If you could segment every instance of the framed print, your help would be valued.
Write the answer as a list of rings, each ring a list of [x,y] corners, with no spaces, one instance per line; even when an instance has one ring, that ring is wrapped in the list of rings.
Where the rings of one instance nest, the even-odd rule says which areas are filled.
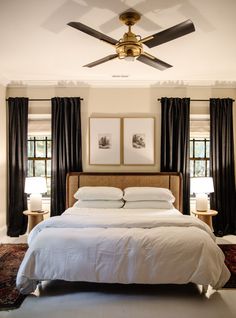
[[[120,165],[120,156],[121,158],[120,152],[120,118],[90,118],[90,132],[89,137],[90,141],[89,156],[89,163],[96,165]]]
[[[154,156],[155,158],[154,144],[155,118],[123,118],[123,148],[124,146],[123,153],[123,163],[126,165],[152,165],[155,163]]]

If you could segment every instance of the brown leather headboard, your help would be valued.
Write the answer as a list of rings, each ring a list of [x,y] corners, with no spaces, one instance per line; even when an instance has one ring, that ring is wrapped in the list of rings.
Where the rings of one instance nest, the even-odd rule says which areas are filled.
[[[123,189],[127,187],[140,186],[161,187],[170,189],[175,197],[174,205],[178,210],[182,212],[182,178],[181,174],[177,173],[165,173],[167,172],[159,173],[86,173],[72,172],[68,173],[66,183],[66,208],[73,206],[75,200],[73,195],[79,187],[86,186],[110,186],[117,187]]]

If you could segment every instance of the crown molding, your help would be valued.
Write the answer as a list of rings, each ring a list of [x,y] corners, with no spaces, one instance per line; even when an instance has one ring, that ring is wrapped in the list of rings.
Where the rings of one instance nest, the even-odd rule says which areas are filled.
[[[74,87],[87,88],[85,87],[104,88],[109,87],[114,88],[145,87],[153,88],[170,87],[200,87],[223,88],[236,88],[236,81],[229,81],[207,80],[162,80],[158,81],[150,79],[139,80],[139,79],[118,78],[106,80],[93,80],[89,79],[79,80],[30,80],[8,81],[0,78],[0,83],[10,88],[35,87],[60,87],[64,88],[68,87],[72,88]]]

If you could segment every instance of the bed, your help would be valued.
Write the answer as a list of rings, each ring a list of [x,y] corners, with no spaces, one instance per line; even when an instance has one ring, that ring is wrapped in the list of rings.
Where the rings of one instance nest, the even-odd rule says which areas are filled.
[[[140,284],[185,284],[190,282],[219,289],[228,281],[230,274],[224,263],[224,254],[215,242],[215,238],[211,230],[206,224],[194,217],[182,215],[182,182],[180,173],[78,173],[74,172],[67,175],[66,194],[66,201],[67,209],[61,216],[53,217],[38,224],[31,232],[28,239],[29,247],[17,274],[17,287],[22,293],[27,294],[32,292],[36,289],[38,282],[48,280],[60,280],[105,283]],[[166,209],[80,208],[74,206],[75,201],[74,195],[79,188],[100,186],[115,187],[123,190],[128,187],[153,187],[169,189],[175,198],[173,208]]]

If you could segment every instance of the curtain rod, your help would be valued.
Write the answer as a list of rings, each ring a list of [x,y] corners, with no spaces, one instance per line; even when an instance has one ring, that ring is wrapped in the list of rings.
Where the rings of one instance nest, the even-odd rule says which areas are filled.
[[[51,99],[29,99],[29,101],[51,101]],[[80,98],[80,100],[83,100],[83,98]],[[8,101],[8,98],[5,100]]]
[[[208,102],[211,100],[209,99],[190,99],[190,101],[197,102],[195,101],[204,102]],[[161,98],[158,98],[158,101],[161,101]],[[232,99],[233,102],[236,102],[234,101],[236,100]]]

